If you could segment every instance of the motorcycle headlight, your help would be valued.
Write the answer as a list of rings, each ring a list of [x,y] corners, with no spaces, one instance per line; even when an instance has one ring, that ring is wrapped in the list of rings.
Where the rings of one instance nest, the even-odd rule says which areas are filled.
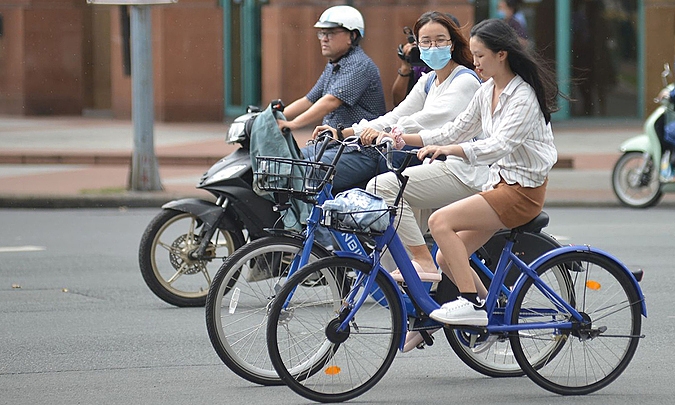
[[[210,177],[203,180],[201,184],[204,185],[209,184],[228,179],[235,176],[242,170],[248,169],[248,165],[244,164],[240,164],[238,165],[230,166],[214,174]]]
[[[230,126],[227,136],[226,141],[228,143],[236,143],[242,141],[244,136],[245,122],[233,122]]]

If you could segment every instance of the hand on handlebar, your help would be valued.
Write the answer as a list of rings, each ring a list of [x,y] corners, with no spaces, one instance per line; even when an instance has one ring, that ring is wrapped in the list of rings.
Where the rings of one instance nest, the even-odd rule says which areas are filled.
[[[325,132],[325,131],[329,131],[332,135],[332,139],[337,139],[337,130],[327,125],[320,125],[316,127],[315,128],[312,133],[312,139],[316,139],[318,135],[319,135]]]
[[[658,95],[654,100],[654,102],[658,102],[657,103],[665,100],[670,101],[670,90],[667,88],[666,88],[662,90],[661,91]]]
[[[279,128],[282,132],[291,131],[295,129],[292,121],[288,121],[279,119],[277,119],[277,124]]]
[[[380,144],[384,142],[391,142],[392,146],[395,142],[395,138],[393,134],[386,132],[380,132],[378,138],[377,136],[376,144]]]
[[[378,143],[381,143],[380,138],[383,133],[379,131],[372,128],[367,128],[363,130],[360,136],[360,140],[362,145],[370,145]]]
[[[429,145],[421,148],[417,151],[417,155],[418,159],[423,161],[425,158],[429,158],[431,163],[436,159],[441,160],[445,160],[445,156],[451,155],[450,150],[450,146]]]

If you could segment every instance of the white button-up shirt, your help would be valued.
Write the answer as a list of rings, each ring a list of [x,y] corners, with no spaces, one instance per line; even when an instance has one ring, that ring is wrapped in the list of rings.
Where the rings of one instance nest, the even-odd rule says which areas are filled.
[[[420,135],[425,145],[444,145],[457,143],[461,146],[471,165],[482,165],[491,164],[488,184],[484,185],[483,190],[488,190],[500,182],[500,176],[509,184],[517,183],[525,187],[536,187],[543,184],[550,170],[557,160],[557,152],[553,142],[553,135],[550,124],[546,124],[533,88],[517,75],[508,84],[500,95],[494,113],[491,108],[494,83],[492,79],[485,82],[475,95],[465,111],[460,114],[455,120],[438,129],[421,131]],[[475,137],[482,133],[482,139],[470,142]]]

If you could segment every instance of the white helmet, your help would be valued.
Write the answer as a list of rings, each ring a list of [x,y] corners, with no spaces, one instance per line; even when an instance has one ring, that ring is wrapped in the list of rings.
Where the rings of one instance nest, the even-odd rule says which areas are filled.
[[[316,28],[330,28],[341,27],[351,31],[358,30],[362,38],[364,35],[364,20],[360,12],[353,7],[345,5],[339,5],[331,7],[323,12],[318,21],[314,26]]]

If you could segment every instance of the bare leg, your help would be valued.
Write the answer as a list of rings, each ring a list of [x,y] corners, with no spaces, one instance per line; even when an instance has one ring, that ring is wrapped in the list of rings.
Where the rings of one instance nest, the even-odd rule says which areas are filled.
[[[477,294],[481,299],[485,299],[487,295],[487,289],[480,278],[478,274],[471,267],[472,275]],[[447,275],[450,280],[454,283],[455,281],[445,261],[441,252],[439,251],[437,254],[437,261],[443,273]]]
[[[486,243],[496,231],[505,227],[497,215],[484,198],[479,195],[474,195],[437,210],[429,219],[430,230],[442,254],[443,262],[441,268],[456,284],[460,292],[469,293],[477,293],[476,273],[471,269],[468,259],[470,254]]]
[[[430,252],[426,245],[421,245],[417,246],[408,246],[413,260],[418,263],[425,272],[436,272],[436,267],[434,263]]]

